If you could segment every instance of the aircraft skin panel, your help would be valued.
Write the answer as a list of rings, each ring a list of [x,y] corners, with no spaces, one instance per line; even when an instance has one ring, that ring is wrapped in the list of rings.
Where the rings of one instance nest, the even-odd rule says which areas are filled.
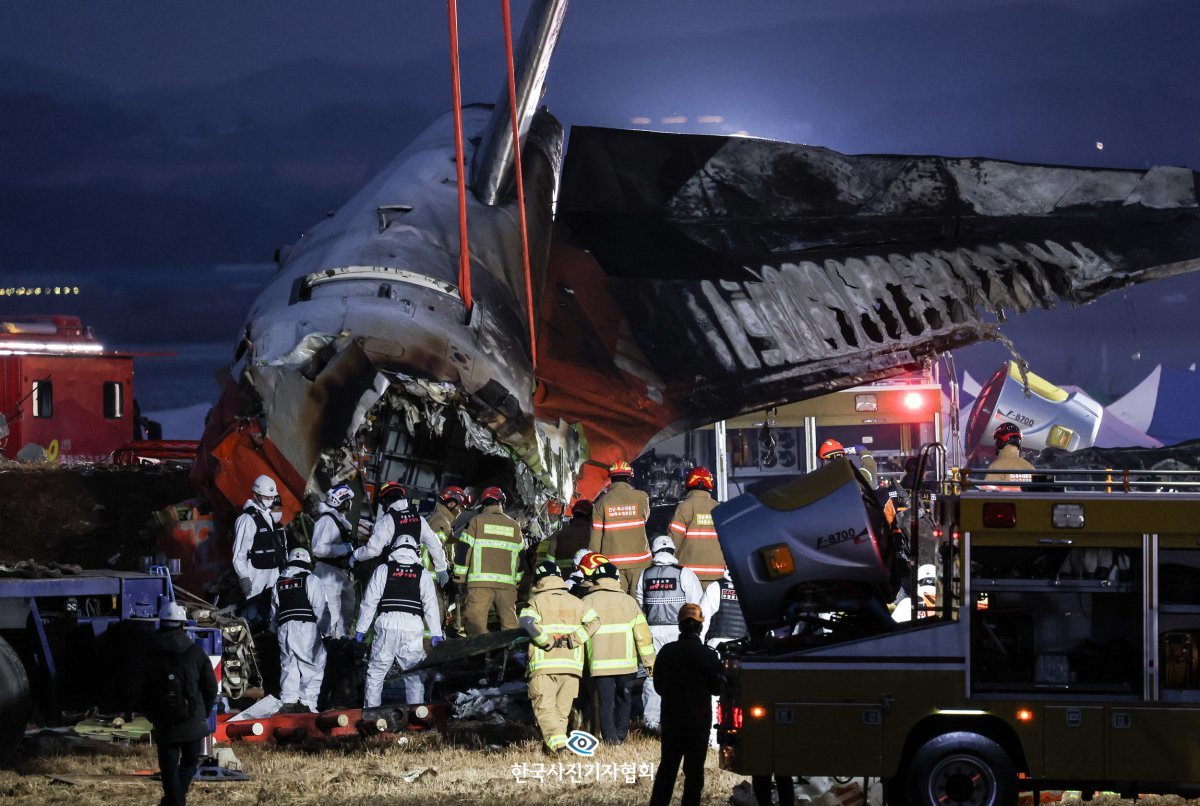
[[[629,331],[648,365],[635,376],[625,372],[617,399],[628,398],[637,436],[608,451],[588,434],[593,453],[623,453],[626,459],[654,442],[694,426],[906,372],[942,351],[998,336],[997,324],[1010,314],[1062,304],[1080,305],[1119,287],[1200,268],[1200,210],[1197,205],[1198,174],[1183,168],[1159,167],[1141,171],[1030,165],[974,158],[841,155],[828,149],[754,139],[575,127],[569,144],[558,208],[556,247],[548,287],[571,287],[571,273],[553,264],[572,249],[585,254],[607,283],[590,278],[576,314],[610,333]],[[538,375],[554,388],[590,388],[573,366],[569,382],[555,377],[553,367]],[[544,310],[551,331],[564,307]],[[554,414],[570,418],[569,407],[558,397]],[[655,421],[662,427],[645,442],[634,446]],[[595,359],[610,374],[614,362]]]

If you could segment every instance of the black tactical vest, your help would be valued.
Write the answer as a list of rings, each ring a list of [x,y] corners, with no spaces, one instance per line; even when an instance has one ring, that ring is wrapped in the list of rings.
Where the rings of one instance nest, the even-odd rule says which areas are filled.
[[[317,619],[306,590],[306,580],[309,574],[305,572],[292,577],[280,577],[276,583],[278,598],[277,620],[280,625],[291,622],[300,622],[315,623]]]
[[[411,507],[407,510],[402,512],[394,510],[389,511],[393,522],[392,546],[395,547],[401,535],[411,535],[416,545],[421,546],[421,516]]]
[[[259,570],[276,569],[282,571],[286,566],[286,537],[283,527],[276,524],[255,507],[247,507],[244,511],[250,514],[254,522],[256,530],[252,544],[248,554],[248,558],[252,567]]]
[[[314,557],[315,561],[322,562],[335,567],[343,569],[349,568],[349,554],[333,557]],[[322,518],[329,518],[333,520],[334,524],[337,528],[343,543],[350,545],[350,530],[345,527],[339,519],[327,511],[321,515],[317,522]]]
[[[386,566],[388,575],[379,606],[379,612],[405,612],[420,616],[425,612],[421,603],[420,583],[423,567],[418,563],[404,564],[388,561]]]
[[[678,612],[687,601],[682,589],[681,580],[682,570],[678,565],[653,565],[645,569],[642,578],[643,609],[649,626],[678,625]]]
[[[712,620],[707,636],[708,639],[716,638],[737,639],[747,636],[748,631],[738,598],[737,592],[731,581],[723,578],[716,581],[720,588],[720,605]]]

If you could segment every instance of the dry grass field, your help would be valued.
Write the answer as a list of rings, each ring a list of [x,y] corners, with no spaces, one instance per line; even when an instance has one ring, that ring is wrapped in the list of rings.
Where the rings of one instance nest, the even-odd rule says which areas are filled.
[[[652,777],[637,777],[637,770],[658,763],[659,744],[652,738],[635,738],[622,747],[600,747],[592,759],[544,757],[535,739],[519,740],[504,747],[488,746],[467,731],[413,737],[405,744],[366,744],[357,742],[314,748],[236,746],[236,751],[251,782],[196,785],[189,797],[189,804],[432,804],[480,803],[589,805],[646,803],[649,799]],[[84,806],[118,803],[156,803],[161,792],[156,783],[133,777],[135,770],[156,767],[153,750],[146,746],[42,754],[22,759],[14,770],[0,772],[0,802],[7,804],[58,804]],[[717,770],[715,753],[710,753],[704,801],[708,803],[726,803],[734,786],[745,778]],[[561,762],[565,773],[548,775],[543,782],[516,779],[513,768],[545,771]],[[634,784],[626,783],[621,765],[633,765]],[[427,767],[427,772],[409,784],[404,777]],[[586,780],[588,764],[599,765]],[[604,780],[595,782],[597,768]],[[570,764],[583,765],[573,773]]]
[[[649,799],[652,778],[639,774],[658,761],[659,746],[656,739],[638,736],[622,747],[600,747],[593,759],[544,757],[535,739],[518,737],[503,746],[490,745],[468,726],[452,726],[448,732],[412,736],[407,743],[370,744],[357,742],[315,747],[276,747],[236,746],[236,751],[252,780],[247,782],[195,785],[188,801],[201,806],[235,804],[364,804],[454,804],[473,803],[583,805],[645,804]],[[137,770],[156,767],[152,748],[142,745],[56,752],[44,750],[35,756],[26,755],[13,770],[0,771],[0,803],[78,806],[157,802],[161,792],[157,783],[134,775]],[[715,753],[710,753],[704,795],[705,804],[727,804],[735,786],[746,779],[717,769]],[[547,771],[560,762],[563,774],[548,774],[541,783],[533,778],[518,782],[513,770]],[[1186,801],[1171,797],[1153,797],[1137,801],[1148,806],[1179,806]],[[1130,803],[1114,797],[1098,797],[1091,803],[1102,806]],[[593,780],[596,769],[601,770],[602,782]],[[634,783],[625,782],[626,771],[634,776]],[[1079,801],[1067,800],[1065,806],[1077,806]],[[425,769],[415,780],[405,780]]]

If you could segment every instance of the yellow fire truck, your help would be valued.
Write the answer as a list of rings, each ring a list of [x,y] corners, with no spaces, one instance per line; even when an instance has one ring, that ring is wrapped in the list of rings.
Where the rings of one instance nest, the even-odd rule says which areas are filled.
[[[1069,471],[1026,480],[977,478],[976,489],[936,489],[925,514],[927,539],[938,541],[939,571],[938,610],[904,624],[888,618],[889,564],[908,565],[894,535],[886,535],[849,461],[844,460],[784,483],[762,484],[716,509],[714,517],[752,637],[724,648],[727,682],[718,717],[722,767],[741,774],[861,776],[883,778],[886,801],[893,804],[1010,804],[1020,792],[1056,789],[1193,794],[1200,788],[1200,494],[1160,491],[1187,485],[1178,479]]]

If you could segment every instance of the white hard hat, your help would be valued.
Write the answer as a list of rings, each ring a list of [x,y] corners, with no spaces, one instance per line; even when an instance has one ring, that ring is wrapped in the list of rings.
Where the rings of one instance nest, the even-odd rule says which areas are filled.
[[[255,495],[267,497],[273,497],[278,495],[277,486],[275,480],[266,475],[260,475],[255,480],[252,488]]]
[[[590,548],[580,548],[575,554],[573,559],[573,563],[577,568],[579,563],[586,555],[590,553]]]
[[[418,541],[412,534],[406,533],[402,533],[395,537],[392,545],[394,550],[395,549],[406,547],[416,550],[418,546]]]
[[[920,584],[927,580],[936,580],[936,570],[934,565],[930,564],[926,564],[919,566],[917,574],[918,582]]]
[[[652,553],[657,553],[663,551],[675,552],[675,544],[673,539],[668,535],[661,535],[654,538],[650,546]]]
[[[289,564],[298,564],[311,565],[311,557],[308,551],[298,546],[290,551],[287,558]]]
[[[336,509],[354,498],[354,493],[351,487],[343,484],[334,487],[328,491],[327,495],[326,504],[330,507]]]
[[[164,600],[159,610],[158,617],[160,621],[175,622],[187,622],[187,614],[185,609],[175,601],[168,600]]]

